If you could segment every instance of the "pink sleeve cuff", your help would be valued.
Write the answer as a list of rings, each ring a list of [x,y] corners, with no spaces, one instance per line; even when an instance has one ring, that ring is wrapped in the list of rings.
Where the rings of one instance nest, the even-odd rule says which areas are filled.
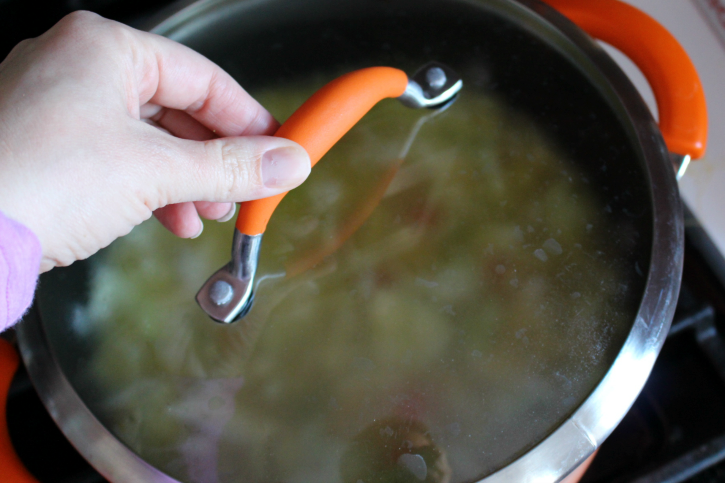
[[[31,304],[37,282],[42,252],[39,241],[33,232],[23,225],[7,217],[0,212],[0,333],[19,320]]]

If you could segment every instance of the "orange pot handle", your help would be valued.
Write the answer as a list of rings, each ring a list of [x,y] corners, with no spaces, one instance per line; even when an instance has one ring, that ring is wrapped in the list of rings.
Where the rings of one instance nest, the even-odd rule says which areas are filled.
[[[346,74],[329,83],[318,91],[310,98],[279,128],[275,135],[295,141],[307,150],[313,167],[331,147],[369,111],[376,103],[385,98],[402,96],[408,84],[408,77],[402,70],[386,67],[371,67]],[[278,204],[287,193],[270,197],[241,203],[236,224],[237,229],[244,235],[258,235],[265,231],[267,224]]]
[[[657,21],[638,9],[618,0],[544,0],[592,36],[609,44],[623,52],[642,70],[654,93],[658,107],[660,129],[670,152],[682,155],[689,155],[694,159],[701,158],[705,153],[707,138],[707,108],[703,89],[697,72],[688,55],[676,39]]]
[[[3,339],[0,339],[0,476],[1,481],[11,483],[39,483],[26,469],[15,451],[8,432],[6,411],[8,392],[13,378],[20,362],[19,356],[11,344]]]

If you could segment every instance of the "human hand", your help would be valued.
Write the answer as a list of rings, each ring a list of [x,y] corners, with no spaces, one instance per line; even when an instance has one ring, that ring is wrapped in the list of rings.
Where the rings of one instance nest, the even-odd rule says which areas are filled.
[[[0,65],[0,211],[29,227],[39,238],[43,253],[41,272],[88,257],[154,214],[171,231],[181,237],[196,237],[203,228],[200,216],[211,220],[233,215],[234,202],[266,197],[297,187],[310,173],[310,160],[303,148],[291,141],[269,136],[279,127],[273,117],[220,68],[196,52],[163,37],[139,31],[87,12],[78,12],[67,16],[41,37],[21,42]]]

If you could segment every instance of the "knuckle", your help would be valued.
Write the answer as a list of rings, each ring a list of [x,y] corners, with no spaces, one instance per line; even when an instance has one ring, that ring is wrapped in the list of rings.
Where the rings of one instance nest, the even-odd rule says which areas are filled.
[[[25,50],[32,46],[36,41],[37,40],[33,39],[28,38],[21,41],[13,48],[11,52]]]
[[[86,11],[75,11],[65,16],[57,25],[60,34],[71,38],[80,45],[91,47],[95,50],[102,49],[107,49],[121,45],[127,42],[131,29],[120,23],[106,19],[94,13]]]
[[[7,60],[9,60],[19,56],[21,57],[27,52],[32,50],[34,44],[38,41],[35,39],[24,39],[15,45],[7,56]]]
[[[236,143],[212,143],[207,144],[217,151],[216,158],[220,160],[221,172],[221,183],[219,190],[224,199],[235,200],[241,196],[247,195],[262,185],[261,174],[258,167],[260,155],[251,151],[247,146]]]
[[[126,44],[131,43],[133,36],[133,31],[128,27],[120,23],[112,21],[109,21],[108,25],[104,26],[104,31],[108,33],[109,37],[114,43],[119,44]]]
[[[101,21],[102,17],[94,13],[88,11],[78,10],[80,11],[75,11],[65,16],[58,22],[57,27],[64,32],[78,35],[79,34],[86,34],[90,28]]]
[[[13,48],[13,52],[15,49],[20,50],[24,50],[28,48],[35,43],[35,39],[24,39],[26,40],[22,40]]]

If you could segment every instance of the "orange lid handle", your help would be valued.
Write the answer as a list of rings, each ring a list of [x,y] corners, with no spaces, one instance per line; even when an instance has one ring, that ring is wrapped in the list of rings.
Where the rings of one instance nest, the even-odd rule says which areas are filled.
[[[648,80],[656,98],[659,114],[659,125],[667,146],[672,153],[691,156],[694,160],[700,158],[705,154],[708,126],[706,101],[700,80],[692,61],[679,43],[664,27],[651,17],[638,9],[618,0],[544,0],[592,36],[613,46],[628,56],[642,71]]]
[[[409,78],[402,70],[386,67],[371,67],[352,72],[333,80],[318,91],[301,106],[278,130],[274,135],[295,141],[307,150],[313,167],[331,147],[365,115],[376,103],[385,98],[402,96],[407,86]],[[241,203],[236,224],[237,229],[244,235],[258,235],[265,231],[267,224],[278,204],[287,193],[270,197]]]
[[[36,479],[29,473],[15,452],[8,431],[6,409],[8,393],[14,375],[19,365],[19,356],[11,344],[3,339],[0,339],[0,481],[11,483],[39,483]]]

